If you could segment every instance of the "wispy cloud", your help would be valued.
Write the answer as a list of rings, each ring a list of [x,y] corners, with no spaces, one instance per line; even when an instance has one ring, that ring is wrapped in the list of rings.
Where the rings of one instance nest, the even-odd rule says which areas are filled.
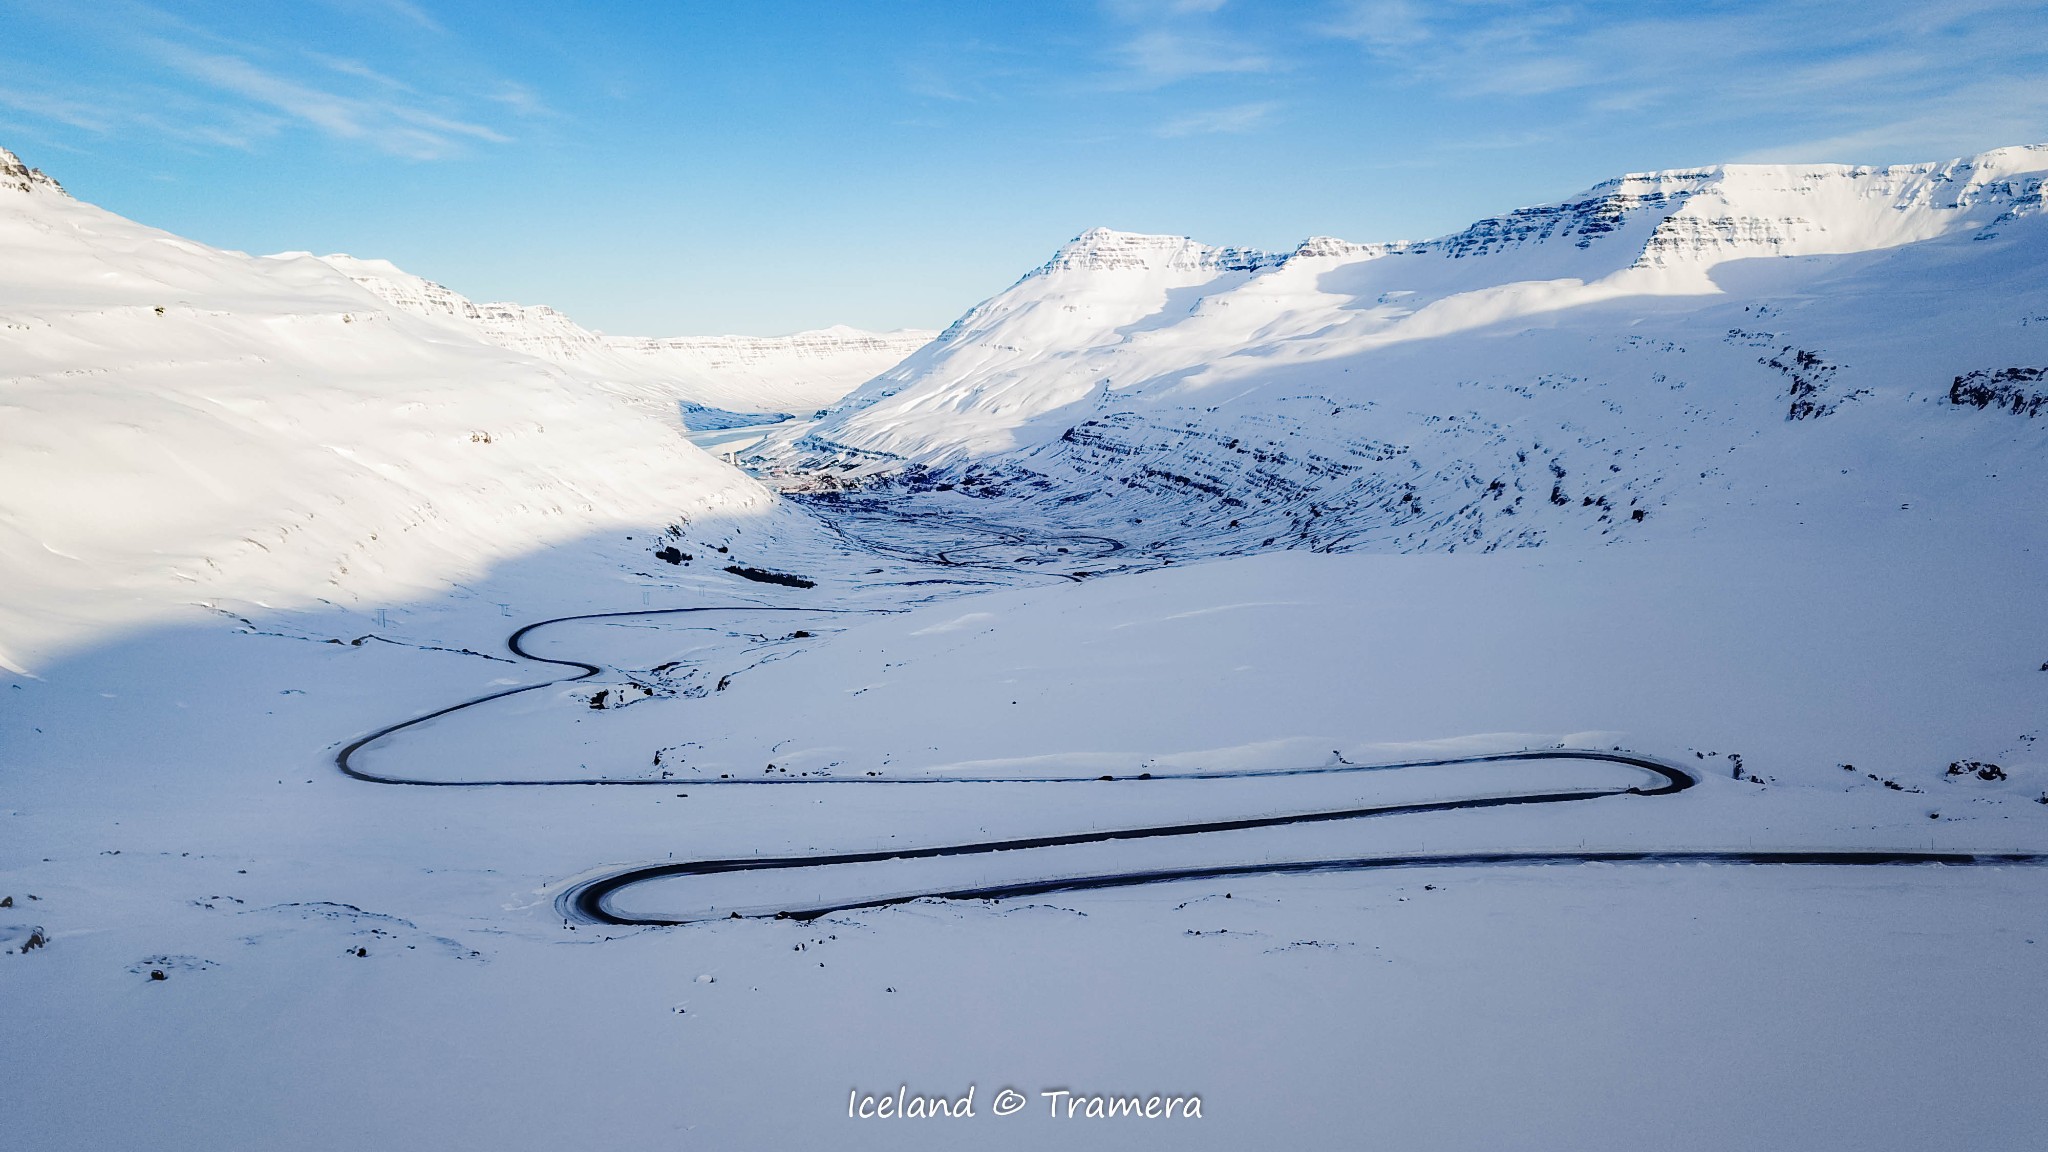
[[[1222,10],[1230,0],[1103,0],[1101,7],[1108,14],[1117,19],[1132,23],[1167,18],[1210,14]]]
[[[1243,27],[1230,27],[1217,18],[1227,0],[1105,0],[1101,9],[1111,23],[1125,30],[1110,54],[1117,67],[1109,86],[1130,89],[1157,89],[1195,79],[1263,74],[1281,70],[1284,63],[1276,53],[1260,46],[1260,38]]]
[[[153,139],[206,148],[223,147],[246,151],[260,141],[275,136],[284,124],[277,116],[249,108],[226,109],[195,103],[185,92],[137,82],[114,89],[72,88],[61,98],[42,91],[0,88],[0,110],[16,112],[16,117],[0,117],[0,124],[32,130],[35,123],[66,125],[101,137],[118,138],[125,133],[145,133]]]
[[[1854,160],[1893,154],[1932,160],[2003,144],[2048,142],[2048,86],[2017,86],[2002,78],[1962,81],[1951,90],[1905,108],[1882,108],[1859,124],[1835,133],[1785,139],[1736,158],[1744,161],[1791,162],[1825,159]]]
[[[105,77],[96,85],[42,65],[34,56],[0,62],[11,75],[0,104],[25,119],[113,136],[138,133],[200,147],[249,148],[298,129],[410,159],[433,160],[512,140],[503,124],[552,115],[534,91],[467,61],[457,40],[430,15],[407,0],[322,0],[331,14],[325,33],[303,12],[289,20],[238,23],[232,32],[145,4],[113,0],[104,7],[46,8],[41,13],[54,33],[90,41],[98,52],[117,60],[118,84]],[[332,52],[314,43],[352,43],[356,52]]]
[[[1408,0],[1356,0],[1341,9],[1334,18],[1324,24],[1320,30],[1328,36],[1353,40],[1376,50],[1397,50],[1428,41],[1434,37],[1421,8]]]
[[[1157,135],[1168,138],[1210,134],[1234,134],[1252,131],[1270,122],[1274,114],[1281,106],[1278,102],[1268,101],[1221,108],[1190,114],[1167,122],[1157,130]]]
[[[164,42],[159,49],[167,63],[204,85],[244,98],[344,140],[360,140],[388,153],[418,159],[435,159],[457,151],[463,140],[508,143],[507,136],[487,126],[443,115],[398,98],[409,90],[393,81],[375,85],[387,94],[376,96],[352,96],[275,74],[237,56],[193,51]]]
[[[2042,70],[2048,59],[2048,22],[2034,0],[1963,0],[1934,6],[1903,0],[1870,0],[1849,20],[1838,5],[1762,3],[1661,10],[1630,4],[1590,4],[1533,8],[1491,4],[1419,5],[1406,0],[1353,0],[1320,28],[1322,34],[1355,42],[1388,78],[1440,89],[1447,98],[1562,101],[1565,111],[1589,118],[1630,116],[1646,125],[1679,116],[1693,123],[1769,117],[1809,144],[1870,147],[1931,146],[1937,137],[1975,141],[1994,122],[2023,139],[2048,133],[2041,114],[2048,97]]]
[[[106,133],[120,117],[107,108],[73,99],[57,98],[46,93],[6,88],[0,88],[0,107],[95,133]]]
[[[516,115],[526,118],[536,118],[555,114],[532,88],[512,81],[499,81],[484,93],[484,98],[508,109]]]
[[[365,81],[386,91],[412,94],[416,90],[410,85],[387,75],[358,60],[331,56],[322,53],[307,51],[306,56],[337,74]]]
[[[408,0],[325,0],[328,6],[343,11],[381,16],[433,32],[444,32],[445,28],[422,8]]]
[[[1164,29],[1151,29],[1138,34],[1122,46],[1119,55],[1135,77],[1150,84],[1163,85],[1194,77],[1272,71],[1276,65],[1273,57],[1222,37]]]
[[[919,61],[902,67],[902,82],[905,91],[922,98],[953,103],[973,103],[977,97],[971,95],[964,84],[942,72],[937,66]]]

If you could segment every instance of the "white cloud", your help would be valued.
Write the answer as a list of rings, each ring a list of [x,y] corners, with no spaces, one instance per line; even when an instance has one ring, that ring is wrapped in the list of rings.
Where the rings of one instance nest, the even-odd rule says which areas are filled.
[[[1319,31],[1356,43],[1389,78],[1437,90],[1447,98],[1557,101],[1563,115],[1590,118],[1626,116],[1644,126],[1760,118],[1784,125],[1786,142],[1877,149],[1935,146],[1938,139],[1982,138],[1972,127],[1996,124],[2014,142],[2047,134],[2048,20],[2037,1],[1966,0],[1934,6],[1905,0],[1867,0],[1853,15],[1837,4],[1765,3],[1661,10],[1634,5],[1521,6],[1474,3],[1423,6],[1404,0],[1354,0]]]
[[[1217,17],[1227,0],[1104,0],[1102,11],[1113,23],[1127,26],[1131,32],[1110,52],[1119,67],[1112,86],[1129,89],[1156,89],[1193,79],[1266,73],[1281,70],[1282,63],[1275,53],[1259,46],[1261,38],[1244,19],[1227,28]]]
[[[54,96],[47,93],[0,88],[0,107],[96,133],[107,133],[119,115],[102,106]]]
[[[500,81],[486,94],[486,98],[509,109],[517,115],[530,118],[551,115],[551,110],[529,86],[509,81]]]
[[[1140,23],[1170,18],[1213,14],[1226,6],[1229,0],[1103,0],[1102,9],[1113,18],[1129,23]]]
[[[492,119],[551,115],[532,90],[465,62],[460,47],[428,14],[406,0],[325,0],[328,7],[371,19],[377,26],[352,39],[361,47],[393,46],[374,66],[361,56],[315,50],[303,18],[235,23],[237,37],[147,4],[109,0],[108,4],[50,11],[51,29],[89,41],[120,62],[95,84],[29,57],[9,60],[0,41],[0,69],[10,73],[0,104],[26,118],[109,135],[138,134],[205,147],[248,148],[297,127],[407,158],[426,160],[454,155],[472,147],[511,141]]]
[[[434,159],[458,151],[464,141],[509,142],[509,137],[489,127],[435,112],[400,98],[413,92],[408,86],[360,66],[348,67],[348,62],[323,59],[334,71],[370,80],[382,95],[362,96],[344,94],[274,74],[236,55],[195,51],[162,40],[158,44],[159,55],[175,69],[219,91],[238,96],[342,139],[360,140],[391,154],[417,159]]]
[[[1241,133],[1251,131],[1269,122],[1273,114],[1280,106],[1278,102],[1259,102],[1215,109],[1192,114],[1170,121],[1158,129],[1157,135],[1170,138],[1196,135]]]
[[[1277,64],[1270,56],[1219,36],[1184,32],[1167,29],[1152,29],[1140,33],[1125,44],[1118,53],[1134,78],[1149,85],[1165,85],[1189,78],[1227,74],[1259,73],[1273,70]]]
[[[1356,41],[1375,49],[1398,49],[1421,43],[1431,38],[1422,10],[1409,0],[1358,0],[1341,9],[1335,19],[1324,25],[1322,31],[1327,35]]]
[[[1737,158],[1748,162],[1836,161],[1859,162],[1875,158],[1939,160],[2012,144],[2048,142],[2048,87],[2016,85],[2001,79],[1960,83],[1955,89],[1904,110],[1884,109],[1860,125],[1832,134],[1788,139]]]
[[[433,32],[445,32],[442,25],[423,9],[409,0],[326,0],[329,6],[347,11],[376,13]]]

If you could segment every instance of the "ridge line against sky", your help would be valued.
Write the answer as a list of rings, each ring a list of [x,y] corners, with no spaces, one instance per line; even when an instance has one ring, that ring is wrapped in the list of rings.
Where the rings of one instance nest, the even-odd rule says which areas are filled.
[[[2048,139],[2048,9],[2012,0],[1865,4],[1848,24],[1839,5],[1786,3],[1413,4],[1404,0],[1117,0],[1001,5],[939,3],[555,4],[331,0],[295,3],[0,0],[0,141],[92,203],[214,245],[259,252],[304,249],[386,259],[475,299],[550,304],[589,326],[620,334],[780,333],[844,323],[864,328],[941,327],[1090,226],[1190,235],[1209,243],[1283,249],[1314,233],[1370,242],[1434,236],[1518,206],[1556,200],[1623,172],[1740,160],[1912,163]]]

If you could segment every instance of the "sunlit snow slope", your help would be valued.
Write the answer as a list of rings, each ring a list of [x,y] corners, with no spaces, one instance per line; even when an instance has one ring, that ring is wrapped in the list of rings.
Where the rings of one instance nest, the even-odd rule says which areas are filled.
[[[866,380],[891,367],[937,335],[927,329],[872,333],[842,326],[778,337],[723,336],[655,338],[613,337],[587,330],[553,308],[507,303],[477,304],[437,283],[407,273],[387,261],[332,255],[321,258],[393,306],[439,322],[464,334],[576,368],[627,388],[634,395],[667,403],[681,402],[730,411],[808,414],[839,399]]]
[[[298,604],[415,590],[475,571],[492,560],[617,523],[660,523],[700,513],[768,514],[773,494],[685,442],[675,414],[622,403],[583,373],[490,343],[389,306],[325,262],[304,256],[254,258],[193,243],[72,199],[53,181],[0,150],[0,589],[0,662],[18,669],[108,628],[221,595]]]
[[[1488,549],[1570,538],[1617,539],[1764,503],[1824,502],[1872,511],[1918,500],[2040,507],[2048,388],[2048,217],[2041,212],[2048,146],[2006,148],[1960,161],[1889,168],[1739,165],[1624,176],[1562,204],[1518,210],[1434,241],[1365,245],[1317,237],[1284,254],[1205,246],[1186,239],[1091,230],[815,423],[769,439],[751,463],[829,505],[878,508],[877,496],[917,493],[929,505],[1015,518],[1026,513],[1066,528],[1107,532],[1166,553],[1218,554],[1270,548]]]

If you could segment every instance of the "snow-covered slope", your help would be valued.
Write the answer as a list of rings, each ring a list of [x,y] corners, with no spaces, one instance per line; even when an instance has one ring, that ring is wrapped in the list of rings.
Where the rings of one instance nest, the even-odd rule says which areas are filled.
[[[320,258],[392,305],[486,341],[569,366],[634,390],[635,395],[734,411],[808,413],[833,402],[930,341],[937,333],[914,329],[874,334],[842,325],[780,337],[723,336],[656,338],[612,337],[585,329],[554,308],[507,303],[478,304],[442,285],[405,272],[387,261],[331,255]]]
[[[2048,217],[2041,212],[2048,146],[2007,148],[1959,161],[1898,167],[1739,165],[1626,176],[1560,204],[1519,210],[1433,241],[1366,245],[1316,237],[1286,255],[1204,246],[1182,238],[1091,231],[809,426],[769,438],[753,462],[798,490],[944,491],[943,503],[988,509],[974,497],[1025,496],[1032,512],[1069,529],[1116,530],[1171,552],[1230,552],[1274,546],[1416,549],[1528,544],[1579,531],[1601,536],[1650,531],[1667,505],[1689,505],[1684,522],[1857,472],[1843,498],[1881,506],[1895,495],[1959,494],[1979,469],[2040,486],[2044,421],[2025,418],[2048,358]]]
[[[153,618],[177,604],[228,597],[296,603],[398,595],[471,573],[495,559],[620,523],[658,523],[704,513],[770,514],[774,496],[683,440],[675,416],[620,403],[582,374],[450,330],[381,302],[325,262],[302,256],[255,258],[190,242],[72,199],[54,182],[0,151],[0,588],[0,662],[18,668],[121,623]]]
[[[7,1135],[26,1149],[583,1148],[596,1118],[624,1148],[1230,1148],[1389,1148],[2034,1150],[2048,1119],[2037,1070],[2048,1025],[2048,597],[2038,151],[1934,170],[1731,170],[1635,178],[1416,246],[1313,241],[1284,256],[1093,233],[832,416],[775,448],[844,534],[825,533],[681,442],[656,388],[502,345],[555,320],[415,315],[313,260],[219,253],[109,216],[0,156],[0,641],[34,676],[0,672],[0,1069]],[[1202,1118],[1089,1125],[1058,1102],[1199,1093]],[[855,1099],[943,1092],[980,1110],[941,1125],[855,1122]],[[595,922],[576,893],[631,872],[610,918],[720,918],[661,930]],[[654,515],[672,563],[652,561],[647,534],[549,542]],[[240,595],[260,604],[157,620],[172,602]],[[148,624],[44,658],[55,642],[145,616]],[[461,571],[462,585],[377,599]]]

